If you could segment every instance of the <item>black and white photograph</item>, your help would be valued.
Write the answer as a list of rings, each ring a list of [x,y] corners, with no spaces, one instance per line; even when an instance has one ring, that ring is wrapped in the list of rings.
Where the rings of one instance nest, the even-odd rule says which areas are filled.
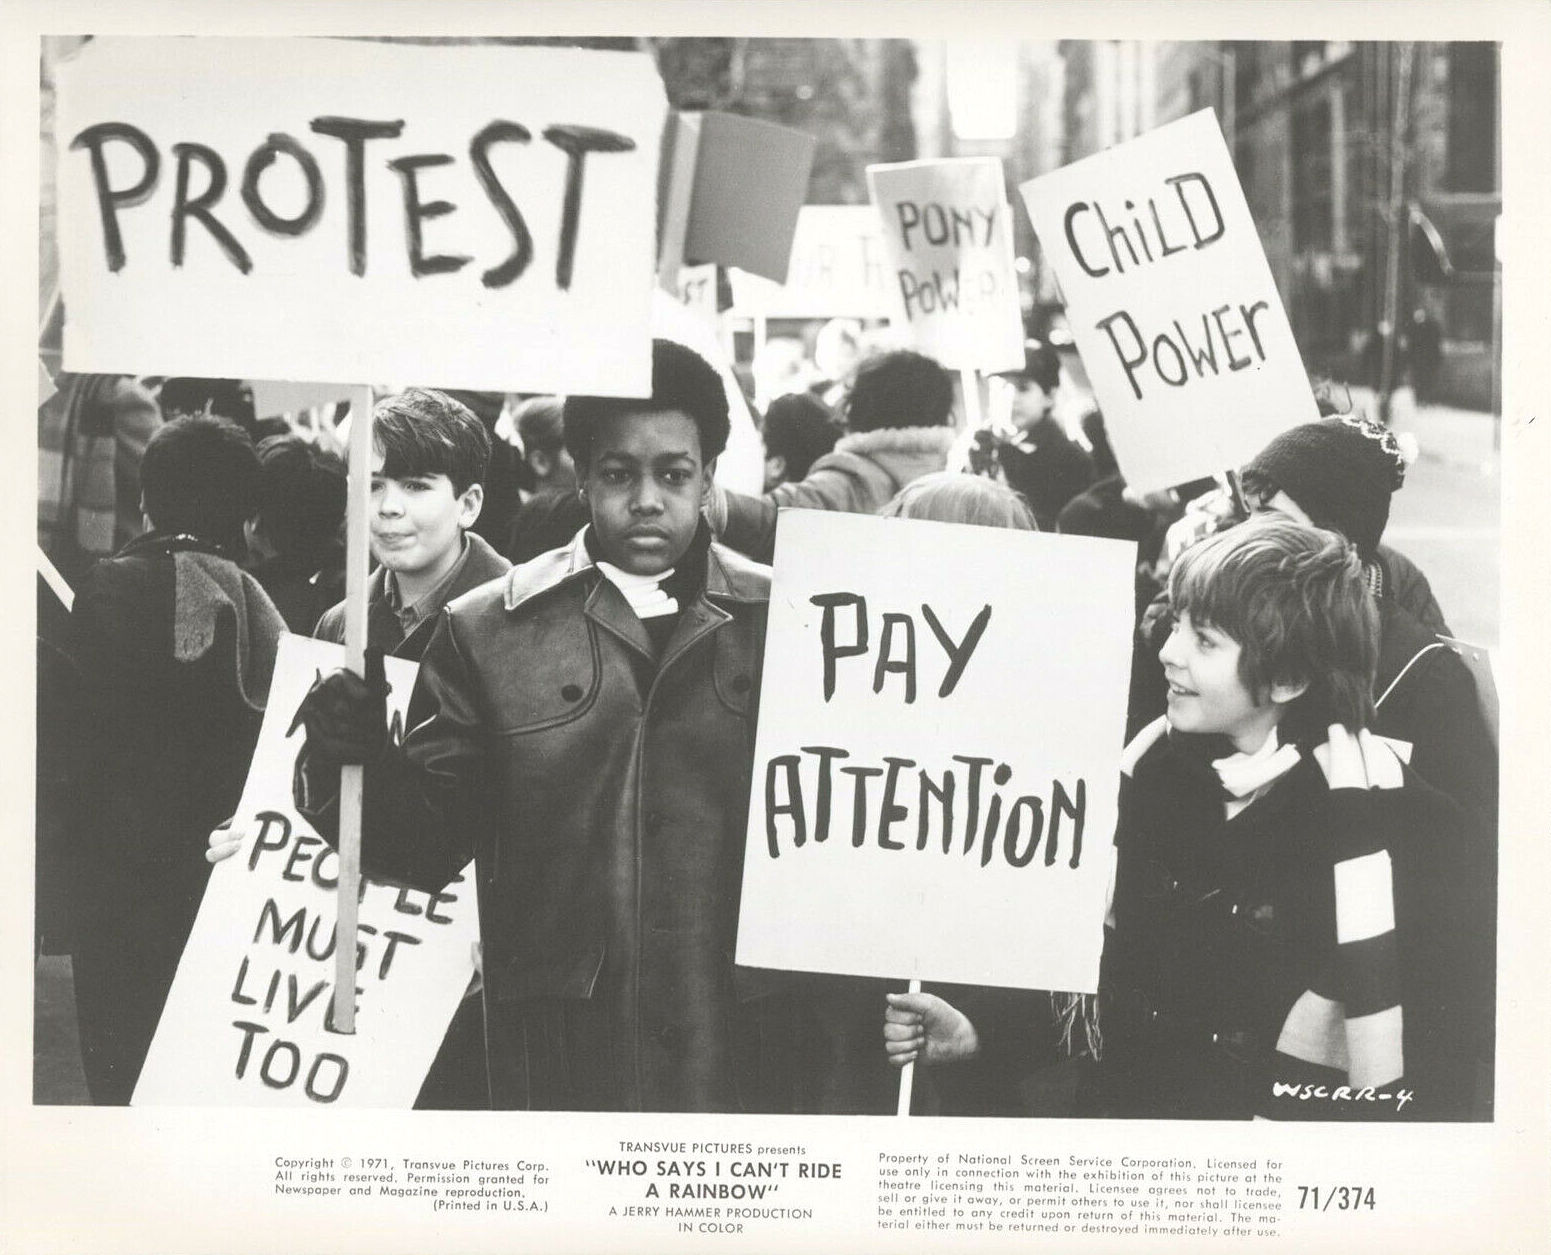
[[[1528,955],[1543,954],[1543,775],[1528,756],[1543,708],[1544,361],[1547,159],[1536,149],[1551,12],[1508,0],[1468,17],[1445,6],[1113,5],[321,5],[305,16],[274,6],[20,6],[6,20],[8,200],[7,376],[38,410],[12,499],[36,504],[36,545],[6,568],[33,583],[35,668],[14,667],[21,745],[8,961],[7,1248],[25,1252],[320,1250],[1141,1250],[1234,1246],[1515,1249],[1544,1226],[1546,1010]]]

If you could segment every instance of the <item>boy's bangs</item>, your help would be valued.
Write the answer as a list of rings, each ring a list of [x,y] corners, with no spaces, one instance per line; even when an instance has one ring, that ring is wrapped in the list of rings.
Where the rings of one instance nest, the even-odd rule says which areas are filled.
[[[1188,615],[1195,626],[1214,628],[1242,642],[1246,635],[1246,605],[1250,591],[1242,564],[1227,560],[1220,547],[1197,545],[1180,556],[1171,572],[1169,586],[1170,608],[1175,616]]]
[[[425,424],[406,421],[400,415],[379,413],[373,431],[374,443],[383,455],[382,475],[395,479],[406,479],[424,476],[445,475],[452,479],[452,470],[457,454],[455,444],[447,433],[432,429]]]

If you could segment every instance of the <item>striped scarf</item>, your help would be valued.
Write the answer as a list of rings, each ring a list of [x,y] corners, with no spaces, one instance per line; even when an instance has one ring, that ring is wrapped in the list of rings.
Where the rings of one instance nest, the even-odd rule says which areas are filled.
[[[1355,735],[1338,725],[1329,727],[1327,741],[1311,751],[1329,786],[1325,844],[1330,864],[1336,935],[1330,957],[1285,1017],[1275,1048],[1282,1080],[1303,1079],[1309,1065],[1339,1073],[1352,1088],[1398,1089],[1404,1076],[1403,1013],[1391,863],[1382,827],[1370,821],[1375,791],[1400,789],[1404,783],[1401,762],[1383,741],[1365,730]],[[1256,755],[1235,755],[1211,763],[1224,792],[1225,814],[1234,815],[1301,759],[1292,745],[1268,746]],[[1122,756],[1122,774],[1132,776],[1140,759],[1170,731],[1164,715],[1138,733]],[[1057,1007],[1082,1025],[1086,1010]],[[1085,1025],[1090,1043],[1097,1035],[1097,1025]],[[1264,1107],[1275,1109],[1268,1093]],[[1298,1110],[1294,1098],[1286,1113]]]
[[[1355,736],[1342,727],[1331,726],[1328,741],[1313,751],[1330,787],[1332,822],[1328,831],[1336,925],[1336,946],[1327,964],[1293,1006],[1282,1027],[1276,1048],[1279,1056],[1342,1072],[1352,1087],[1396,1088],[1405,1074],[1400,964],[1396,931],[1391,857],[1379,828],[1363,821],[1365,794],[1373,790],[1399,790],[1403,782],[1402,766],[1391,750],[1366,730]]]
[[[138,490],[139,463],[146,442],[161,420],[155,400],[130,378],[113,375],[78,375],[65,373],[56,380],[58,391],[39,407],[39,478],[38,511],[39,544],[67,577],[77,576],[94,560],[109,556],[141,530]]]

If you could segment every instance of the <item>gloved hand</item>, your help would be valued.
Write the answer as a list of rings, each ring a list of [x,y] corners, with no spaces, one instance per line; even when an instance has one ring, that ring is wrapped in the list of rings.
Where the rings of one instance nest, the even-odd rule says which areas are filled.
[[[377,647],[368,647],[365,659],[365,679],[344,667],[318,677],[298,707],[287,735],[303,726],[309,755],[340,764],[363,764],[379,757],[388,739],[386,700],[389,690],[384,674],[383,651]]]

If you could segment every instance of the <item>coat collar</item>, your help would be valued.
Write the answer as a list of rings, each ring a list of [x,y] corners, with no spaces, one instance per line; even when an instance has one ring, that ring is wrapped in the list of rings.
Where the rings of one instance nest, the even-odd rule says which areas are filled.
[[[957,434],[951,426],[929,427],[889,427],[845,435],[835,444],[835,450],[868,456],[884,453],[915,455],[946,455],[953,445]]]
[[[507,577],[504,600],[505,609],[512,611],[533,598],[577,579],[588,579],[606,584],[587,551],[584,527],[568,545],[541,555],[511,571]],[[707,550],[705,594],[707,600],[754,604],[768,602],[770,570],[712,541]]]

